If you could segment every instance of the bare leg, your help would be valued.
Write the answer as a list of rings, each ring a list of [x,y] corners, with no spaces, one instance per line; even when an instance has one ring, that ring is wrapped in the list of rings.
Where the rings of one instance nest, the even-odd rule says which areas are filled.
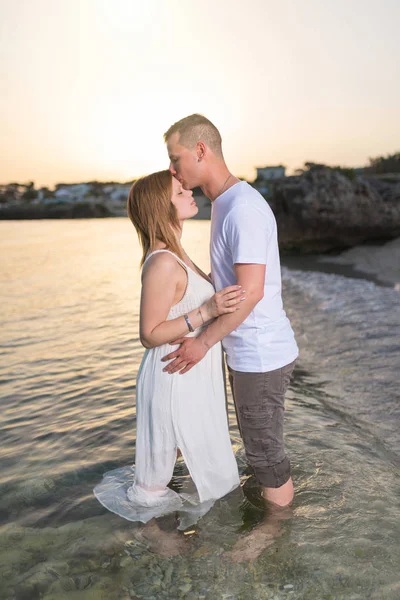
[[[273,488],[263,487],[262,492],[263,498],[267,501],[271,503],[280,507],[284,507],[289,506],[292,501],[294,496],[294,492],[293,483],[290,477],[289,480],[279,488]]]

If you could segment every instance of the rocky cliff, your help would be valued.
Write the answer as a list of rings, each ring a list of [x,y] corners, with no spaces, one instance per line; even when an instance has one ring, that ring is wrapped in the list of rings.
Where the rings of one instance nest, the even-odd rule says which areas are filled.
[[[289,177],[281,180],[272,186],[266,198],[275,214],[278,225],[280,247],[283,251],[322,252],[346,248],[371,240],[388,240],[400,236],[400,179],[392,178],[365,177],[352,180],[340,173],[327,167],[319,167],[306,172],[299,176]]]

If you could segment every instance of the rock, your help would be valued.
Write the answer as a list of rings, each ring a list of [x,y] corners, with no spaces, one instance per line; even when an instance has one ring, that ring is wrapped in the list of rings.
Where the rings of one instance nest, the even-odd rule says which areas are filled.
[[[64,577],[60,579],[60,583],[61,587],[64,591],[69,591],[76,590],[75,580],[70,577]]]
[[[78,538],[70,543],[65,550],[65,556],[70,557],[75,559],[92,558],[98,553],[102,553],[104,556],[104,551],[100,544],[96,547],[91,541],[90,539],[82,538],[83,539]]]
[[[66,562],[61,561],[57,561],[55,562],[47,562],[45,566],[46,569],[48,573],[52,574],[55,578],[60,578],[60,577],[68,575],[70,571],[70,567],[68,563]]]
[[[382,586],[379,589],[372,593],[370,597],[374,600],[378,600],[396,598],[400,598],[400,582],[393,582]]]
[[[4,527],[4,530],[1,535],[1,543],[2,547],[6,547],[9,545],[13,546],[16,542],[20,542],[24,538],[25,534],[25,529],[16,525],[15,523],[10,523],[10,525]]]
[[[4,581],[10,580],[14,575],[14,573],[12,569],[8,567],[2,567],[4,568],[0,568],[0,579],[2,579]]]
[[[29,506],[35,505],[45,501],[53,496],[55,487],[55,482],[49,478],[41,479],[27,481],[20,485],[15,495],[14,502]]]
[[[124,556],[124,557],[120,559],[120,567],[123,568],[128,567],[126,566],[132,565],[132,561],[133,563],[131,556],[127,555],[129,556]]]
[[[25,600],[25,598],[32,600],[40,597],[47,592],[53,583],[57,576],[46,568],[46,565],[39,564],[33,567],[21,576],[18,578],[16,586],[16,598],[19,600]]]
[[[348,248],[370,240],[389,240],[400,236],[400,179],[393,182],[374,176],[358,178],[353,181],[336,171],[327,167],[319,166],[299,176],[288,177],[267,185],[271,191],[265,196],[275,215],[278,227],[280,248],[284,251],[299,251],[303,253],[323,252]]]
[[[169,586],[171,583],[172,576],[173,572],[173,565],[171,564],[169,564],[165,571],[164,576],[164,582],[165,586]]]
[[[193,554],[194,557],[196,558],[200,558],[209,554],[210,554],[210,548],[206,546],[202,546],[196,550]]]
[[[84,574],[79,576],[75,577],[75,584],[77,589],[82,591],[90,586],[92,582],[90,575],[86,574]]]

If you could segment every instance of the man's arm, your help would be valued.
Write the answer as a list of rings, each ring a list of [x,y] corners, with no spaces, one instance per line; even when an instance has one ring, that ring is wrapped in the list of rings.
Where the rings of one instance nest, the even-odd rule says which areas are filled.
[[[215,320],[199,337],[206,346],[207,350],[220,341],[227,335],[237,328],[249,315],[257,304],[264,296],[264,288],[266,264],[235,264],[234,267],[237,283],[246,291],[246,298],[241,305],[241,310],[230,314],[224,315]]]
[[[249,264],[239,263],[234,265],[237,283],[246,291],[246,298],[241,304],[240,311],[236,311],[219,317],[214,321],[196,338],[188,338],[176,340],[174,343],[182,344],[179,349],[164,357],[163,361],[173,360],[163,370],[169,373],[179,372],[183,375],[202,359],[210,348],[238,327],[249,315],[259,301],[263,298],[266,266],[265,264]]]

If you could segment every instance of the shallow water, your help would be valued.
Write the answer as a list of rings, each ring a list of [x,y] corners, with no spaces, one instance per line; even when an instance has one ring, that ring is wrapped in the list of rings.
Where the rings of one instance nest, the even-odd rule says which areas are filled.
[[[184,533],[177,534],[174,514],[159,520],[160,535],[181,552],[179,556],[160,556],[139,535],[142,528],[105,511],[91,493],[104,471],[134,462],[135,418],[135,378],[143,350],[138,339],[139,251],[132,226],[127,219],[69,221],[0,222],[2,318],[0,385],[2,399],[0,465],[0,598],[94,599],[161,598],[257,599],[400,598],[399,428],[398,373],[400,366],[400,292],[364,280],[323,273],[284,270],[285,305],[294,327],[301,351],[286,407],[286,442],[297,493],[293,509],[278,523],[265,515],[258,491],[247,467],[229,395],[230,431],[244,486],[218,502],[208,514]],[[187,222],[184,246],[198,265],[208,268],[208,222]],[[178,489],[187,482],[188,474],[180,459],[172,484]]]

